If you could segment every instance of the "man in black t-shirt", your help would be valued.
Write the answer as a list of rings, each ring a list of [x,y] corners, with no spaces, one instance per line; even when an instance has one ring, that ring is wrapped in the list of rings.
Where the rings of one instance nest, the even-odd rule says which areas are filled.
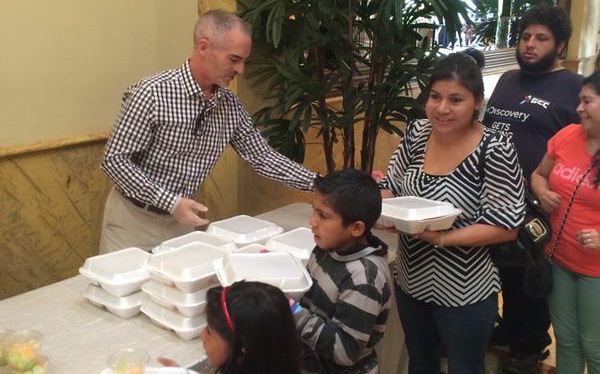
[[[514,142],[524,174],[527,180],[545,154],[547,141],[558,131],[565,126],[579,121],[576,113],[582,81],[582,77],[563,68],[558,58],[565,50],[572,31],[568,16],[559,7],[533,7],[523,17],[520,24],[520,34],[516,55],[520,69],[507,72],[501,76],[487,105],[483,123],[487,126],[507,134]],[[505,373],[537,373],[537,363],[547,355],[544,348],[552,342],[549,333],[550,319],[546,299],[533,299],[526,296],[523,287],[524,267],[508,267],[500,269],[503,299],[503,320],[494,331],[491,344],[498,345],[509,344],[510,356],[500,365]]]

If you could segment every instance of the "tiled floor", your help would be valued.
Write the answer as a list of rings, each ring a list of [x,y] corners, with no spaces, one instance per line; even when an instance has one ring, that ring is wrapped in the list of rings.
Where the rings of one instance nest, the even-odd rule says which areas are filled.
[[[506,349],[502,347],[491,347],[487,349],[486,360],[486,374],[504,374],[499,368],[500,361],[506,357],[507,357],[508,353]],[[540,363],[538,369],[539,374],[555,374],[555,368],[554,343],[550,348],[550,356]],[[442,374],[448,374],[447,366],[444,360],[442,360]]]
[[[507,348],[501,347],[496,348],[491,346],[488,350],[486,357],[487,365],[487,374],[502,374],[498,366],[501,360],[508,355]],[[539,374],[555,374],[555,344],[554,333],[551,326],[549,332],[553,340],[552,344],[548,348],[550,355],[538,366]],[[501,311],[502,301],[502,296],[500,293],[499,298],[499,306]]]
[[[501,360],[507,356],[507,351],[501,348],[494,348],[492,347],[488,349],[486,361],[487,363],[487,374],[500,374],[502,373],[499,368],[499,364]],[[550,356],[540,363],[538,369],[540,374],[554,374],[555,372],[554,347],[553,343]]]

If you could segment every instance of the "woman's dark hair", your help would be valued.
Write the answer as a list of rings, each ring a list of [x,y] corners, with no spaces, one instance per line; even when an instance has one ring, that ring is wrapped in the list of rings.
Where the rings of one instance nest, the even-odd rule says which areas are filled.
[[[428,86],[425,92],[428,99],[431,88],[436,82],[445,80],[456,81],[472,93],[476,100],[483,100],[484,96],[484,85],[481,70],[485,63],[485,58],[482,52],[473,48],[469,48],[462,52],[452,53],[440,60],[434,65]],[[478,114],[476,110],[473,117],[476,118]]]
[[[556,46],[563,42],[567,44],[570,38],[572,31],[571,22],[566,12],[560,7],[541,4],[532,7],[524,14],[520,21],[519,26],[520,26],[519,37],[520,37],[526,28],[532,25],[541,25],[547,27],[552,33],[555,40]]]
[[[589,86],[594,90],[597,95],[600,95],[600,72],[594,72],[593,74],[583,79],[583,86]],[[594,168],[595,176],[593,182],[594,188],[598,188],[600,185],[600,149],[592,156],[592,167]]]
[[[221,297],[223,287],[219,286],[209,289],[207,293],[207,306],[206,311],[208,325],[218,333],[228,343],[230,350],[230,356],[224,366],[217,369],[219,374],[240,374],[244,373],[263,374],[279,374],[283,373],[300,374],[301,368],[301,351],[299,339],[294,319],[292,315],[288,300],[280,289],[265,283],[239,281],[226,288],[225,296],[226,306],[235,331],[230,328],[223,309]]]

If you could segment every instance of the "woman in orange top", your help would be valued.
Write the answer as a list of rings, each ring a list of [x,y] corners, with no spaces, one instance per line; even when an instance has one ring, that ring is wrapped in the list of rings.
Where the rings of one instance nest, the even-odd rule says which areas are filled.
[[[600,71],[584,79],[577,111],[581,119],[581,124],[572,124],[557,133],[548,143],[547,153],[531,178],[532,188],[543,208],[549,212],[554,236],[548,245],[547,252],[553,252],[553,269],[554,287],[549,299],[550,311],[557,342],[557,373],[583,373],[587,363],[588,374],[600,374],[600,188],[600,90]],[[570,202],[574,190],[580,182],[574,200]],[[572,203],[566,221],[565,214]]]

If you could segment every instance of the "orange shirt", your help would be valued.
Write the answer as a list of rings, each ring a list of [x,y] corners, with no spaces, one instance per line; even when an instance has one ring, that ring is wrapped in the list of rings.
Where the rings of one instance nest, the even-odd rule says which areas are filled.
[[[600,188],[595,189],[592,184],[596,171],[592,170],[578,189],[575,199],[554,254],[554,259],[557,263],[565,268],[580,274],[591,276],[600,276],[600,251],[586,248],[576,239],[576,233],[583,229],[597,229],[600,233]],[[547,252],[551,249],[565,214],[571,196],[576,185],[591,163],[591,157],[588,153],[585,143],[586,135],[580,124],[571,124],[558,132],[549,140],[547,153],[554,161],[554,166],[549,176],[549,183],[550,189],[558,193],[561,197],[560,205],[551,213],[550,218],[552,223],[553,237],[546,248]]]

